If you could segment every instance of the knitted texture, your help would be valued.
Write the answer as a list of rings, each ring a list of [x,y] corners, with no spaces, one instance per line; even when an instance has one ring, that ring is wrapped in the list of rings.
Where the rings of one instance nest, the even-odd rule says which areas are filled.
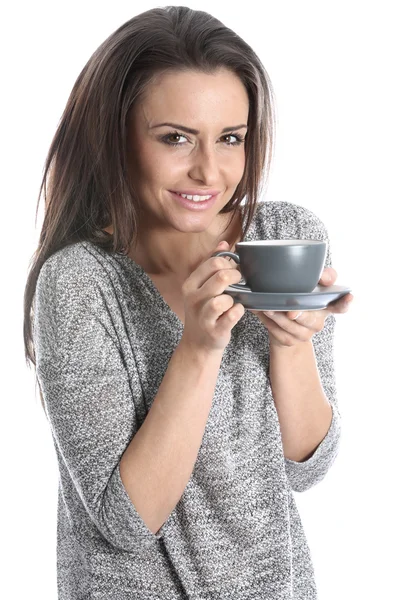
[[[89,242],[77,242],[56,252],[45,261],[38,278],[34,306],[34,339],[39,379],[59,466],[57,545],[58,600],[315,600],[317,596],[312,560],[293,493],[306,491],[324,478],[336,458],[340,439],[340,415],[337,405],[333,353],[335,317],[329,314],[323,329],[312,337],[321,382],[334,414],[326,436],[309,459],[301,463],[284,458],[279,422],[269,381],[269,334],[256,315],[247,310],[235,327],[223,355],[205,431],[191,477],[176,507],[156,535],[148,529],[129,497],[120,477],[119,463],[122,455],[145,419],[184,329],[181,321],[169,307],[143,268],[126,255],[106,252]],[[328,251],[325,266],[332,266],[328,235],[323,222],[310,210],[289,202],[260,202],[244,241],[267,239],[312,239],[328,241]]]

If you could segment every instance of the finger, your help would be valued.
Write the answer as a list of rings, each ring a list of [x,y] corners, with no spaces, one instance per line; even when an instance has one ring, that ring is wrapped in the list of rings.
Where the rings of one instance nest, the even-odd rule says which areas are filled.
[[[350,306],[353,301],[354,297],[352,294],[349,293],[344,296],[333,302],[329,303],[328,308],[329,312],[334,313],[346,313]]]
[[[310,317],[310,315],[315,315],[318,313],[320,316],[320,313],[327,312],[327,309],[322,309],[317,311],[287,311],[286,314],[287,318],[300,324],[308,326],[307,324],[314,321],[314,317]]]
[[[300,315],[298,311],[278,312],[273,312],[267,311],[265,314],[278,325],[282,329],[287,332],[300,339],[306,339],[309,331],[318,332],[321,328],[321,323],[324,323],[325,319],[329,312],[326,308],[319,311],[306,311]],[[297,316],[297,319],[292,318]]]
[[[228,295],[222,294],[222,295],[209,299],[203,307],[201,312],[204,323],[209,323],[212,327],[219,326],[224,326],[228,323],[233,323],[236,319],[239,320],[243,314],[245,309],[241,303],[235,303],[232,297]]]
[[[228,269],[238,271],[235,269],[236,263],[231,264],[231,262],[227,260],[227,257],[214,257],[212,256],[199,265],[190,275],[184,283],[185,287],[188,291],[194,291],[198,289],[218,271]],[[221,245],[220,247],[219,244],[213,252],[222,251],[229,248]],[[223,243],[227,245],[227,241]]]
[[[218,270],[210,277],[206,281],[198,290],[198,296],[200,300],[218,296],[222,294],[230,284],[238,284],[241,279],[240,270],[227,268],[225,269]]]
[[[280,345],[285,346],[291,346],[301,341],[306,341],[309,337],[309,331],[307,336],[303,334],[304,330],[307,334],[307,330],[303,328],[297,328],[303,330],[299,336],[299,334],[295,335],[282,328],[280,324],[276,323],[273,318],[269,317],[264,313],[262,313],[262,320],[266,319],[265,325],[268,330],[269,334],[273,336],[278,341]],[[271,338],[270,341],[271,344]]]
[[[301,311],[296,314],[295,312],[295,316],[291,316],[288,311],[287,315],[289,319],[290,317],[292,320],[296,320],[304,313]]]
[[[235,304],[233,297],[227,294],[222,294],[209,298],[204,304],[201,311],[204,321],[208,322],[213,325],[221,316],[232,308]]]
[[[323,272],[319,281],[320,284],[325,285],[333,285],[337,278],[337,274],[336,270],[332,267],[326,267],[323,271]]]
[[[221,241],[215,249],[212,254],[212,255],[217,252],[226,251],[231,251],[230,248],[230,244],[226,241]],[[230,256],[226,256],[223,258],[229,262],[233,269],[234,268],[238,268],[239,266]]]

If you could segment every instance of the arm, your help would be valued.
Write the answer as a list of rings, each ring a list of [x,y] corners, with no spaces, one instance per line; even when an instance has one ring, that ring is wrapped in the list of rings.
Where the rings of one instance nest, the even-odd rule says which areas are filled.
[[[34,303],[34,338],[37,373],[51,430],[62,465],[63,476],[69,476],[79,496],[82,506],[102,536],[111,544],[120,549],[134,552],[144,544],[154,543],[154,539],[130,500],[120,478],[119,459],[138,426],[133,396],[141,394],[140,384],[136,377],[129,376],[119,349],[118,335],[106,307],[102,285],[98,276],[79,263],[80,256],[71,264],[71,260],[59,255],[54,255],[43,265],[38,278]]]
[[[151,408],[142,426],[133,438],[121,459],[120,468],[122,479],[132,501],[151,531],[155,533],[160,529],[175,507],[183,493],[192,473],[201,443],[211,406],[222,355],[218,359],[204,356],[193,352],[181,342],[177,347],[170,360],[168,367]]]
[[[134,398],[142,394],[137,374],[128,373],[118,340],[119,328],[112,320],[105,300],[112,292],[103,277],[76,262],[65,267],[61,258],[52,257],[51,262],[43,266],[38,281],[35,305],[34,334],[38,377],[53,435],[63,461],[85,509],[100,532],[113,546],[129,551],[138,551],[161,535],[159,530],[179,500],[191,475],[201,442],[211,405],[221,357],[203,358],[180,345],[173,354],[158,393],[143,424],[138,424]]]
[[[291,461],[304,462],[312,455],[325,436],[330,426],[332,418],[332,410],[323,390],[317,369],[312,341],[291,347],[270,346],[270,364],[269,377],[280,424],[284,456]]]
[[[313,336],[312,342],[302,344],[297,348],[271,348],[270,363],[270,382],[281,428],[286,470],[290,485],[296,492],[305,491],[323,479],[333,463],[338,453],[341,430],[341,419],[337,406],[332,346],[335,321],[335,317],[331,315],[326,319],[324,329]]]

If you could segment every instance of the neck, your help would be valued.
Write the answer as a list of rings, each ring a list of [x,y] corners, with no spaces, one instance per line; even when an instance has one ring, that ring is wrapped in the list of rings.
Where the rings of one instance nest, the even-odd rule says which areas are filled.
[[[128,255],[150,275],[161,277],[175,278],[176,280],[183,281],[203,262],[211,256],[220,241],[225,240],[230,244],[230,249],[234,251],[235,245],[241,238],[242,227],[240,215],[235,217],[229,227],[231,214],[222,214],[220,220],[207,230],[199,233],[187,233],[175,232],[167,233],[154,229],[148,229],[138,237],[136,245],[130,249]]]

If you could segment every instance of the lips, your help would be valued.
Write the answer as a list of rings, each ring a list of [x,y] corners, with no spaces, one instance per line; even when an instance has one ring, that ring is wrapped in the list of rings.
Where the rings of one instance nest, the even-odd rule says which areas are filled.
[[[171,196],[182,206],[186,209],[190,211],[200,212],[201,211],[205,211],[212,207],[215,203],[217,199],[217,195],[211,196],[207,199],[197,201],[191,200],[175,192],[170,192]]]

